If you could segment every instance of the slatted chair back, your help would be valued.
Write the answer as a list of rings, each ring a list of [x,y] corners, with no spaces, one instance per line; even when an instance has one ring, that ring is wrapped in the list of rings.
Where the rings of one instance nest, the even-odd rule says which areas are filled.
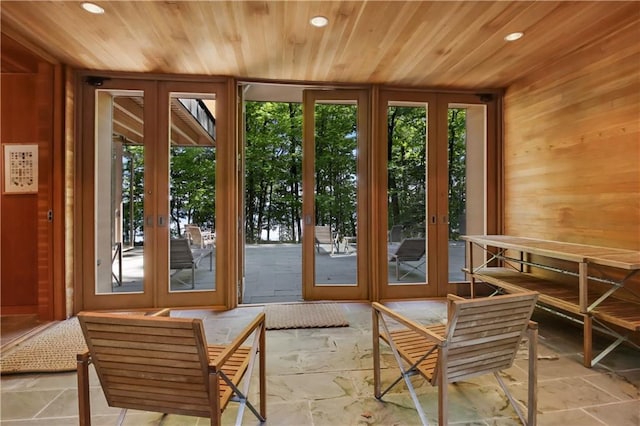
[[[91,425],[88,365],[93,363],[109,407],[211,418],[211,425],[220,426],[221,415],[232,397],[241,404],[238,413],[239,420],[245,406],[249,407],[260,421],[264,421],[266,414],[266,391],[264,343],[265,317],[261,312],[231,343],[223,345],[207,345],[202,319],[131,314],[83,312],[77,315],[89,350],[86,354],[78,354],[78,384],[80,425]],[[258,352],[260,361],[260,413],[247,399],[252,368]],[[253,345],[247,347],[242,344],[253,335]],[[168,308],[162,314],[169,315]]]
[[[330,226],[326,225],[320,226],[314,226],[314,233],[317,252],[318,250],[319,252],[320,244],[326,244],[330,245],[331,249],[331,254],[333,254],[335,248],[337,252],[337,243],[333,232],[332,231]]]
[[[208,365],[208,355],[202,320],[182,318],[154,317],[121,314],[81,313],[78,317],[101,385],[109,406],[149,411],[205,417],[211,416],[207,375]]]
[[[398,259],[401,261],[418,261],[425,255],[426,251],[426,238],[405,238],[393,253],[391,253],[393,257]]]
[[[389,261],[395,261],[396,279],[400,280],[413,272],[423,273],[420,268],[425,262],[424,260],[417,265],[406,263],[420,261],[426,254],[426,238],[406,238],[398,245],[392,245],[389,253]],[[404,275],[400,276],[400,264],[408,265],[409,269]]]
[[[183,269],[191,269],[194,265],[194,258],[187,239],[170,239],[170,269],[178,270]]]
[[[512,366],[521,342],[526,334],[528,325],[538,297],[537,293],[521,293],[489,298],[453,300],[450,306],[450,313],[446,333],[447,349],[446,372],[447,382],[454,382],[506,369]],[[432,380],[435,384],[437,377],[437,371]]]
[[[448,295],[448,324],[421,325],[376,302],[372,304],[373,320],[374,396],[380,400],[403,378],[423,425],[429,422],[411,382],[412,377],[419,373],[432,385],[438,387],[438,424],[447,424],[448,412],[448,384],[484,374],[493,374],[524,425],[536,425],[537,383],[537,326],[530,318],[538,298],[538,292],[521,293],[466,300],[456,295]],[[528,380],[527,411],[526,415],[502,380],[498,372],[511,367],[525,335],[528,339]],[[382,386],[380,341],[385,342],[390,347],[400,371],[400,377],[383,390]]]
[[[190,238],[192,243],[193,244],[201,248],[212,246],[215,242],[214,234],[210,231],[203,231],[198,225],[192,224],[186,224],[185,227],[186,232]]]

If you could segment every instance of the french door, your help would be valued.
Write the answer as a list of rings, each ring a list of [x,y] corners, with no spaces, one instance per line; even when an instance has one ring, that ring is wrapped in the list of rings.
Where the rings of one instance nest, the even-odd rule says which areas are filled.
[[[369,298],[369,287],[367,261],[369,254],[369,236],[367,231],[369,179],[367,163],[370,154],[369,139],[369,113],[368,92],[357,90],[338,90],[334,91],[306,90],[303,94],[303,245],[302,261],[303,299],[308,300],[330,299],[347,300],[363,300]]]
[[[464,281],[464,246],[459,240],[459,236],[468,233],[483,233],[496,227],[487,224],[488,213],[495,215],[495,199],[487,201],[488,194],[495,194],[495,176],[487,170],[495,170],[495,126],[488,125],[495,116],[495,103],[474,95],[439,94],[424,92],[380,90],[376,128],[380,143],[376,144],[374,178],[376,187],[385,189],[385,194],[378,190],[374,204],[381,215],[373,226],[377,235],[375,271],[379,299],[438,297],[457,291],[448,284]]]
[[[220,150],[227,136],[224,127],[215,124],[227,122],[225,114],[224,84],[94,78],[99,84],[85,86],[83,91],[82,144],[82,206],[80,223],[82,270],[81,300],[83,309],[121,309],[224,304],[226,289],[217,284],[225,272],[218,267],[220,251],[225,252],[229,243],[216,214],[216,176],[221,173]]]

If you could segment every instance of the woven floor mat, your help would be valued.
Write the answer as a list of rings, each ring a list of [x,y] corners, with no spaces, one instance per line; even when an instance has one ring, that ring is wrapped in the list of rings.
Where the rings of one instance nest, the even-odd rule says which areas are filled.
[[[87,350],[84,338],[77,317],[60,322],[27,339],[4,352],[0,358],[0,374],[73,371],[77,368],[76,355]]]
[[[344,314],[343,307],[335,303],[297,303],[295,304],[278,304],[268,305],[265,307],[266,323],[266,329],[285,329],[327,327],[341,327],[350,326]]]

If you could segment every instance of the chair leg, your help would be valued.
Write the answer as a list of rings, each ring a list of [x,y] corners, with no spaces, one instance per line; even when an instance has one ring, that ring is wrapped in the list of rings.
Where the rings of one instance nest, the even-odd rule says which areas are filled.
[[[125,409],[122,409],[120,413],[116,424],[117,426],[121,426],[123,424],[127,411],[126,407]]]
[[[196,288],[195,287],[195,264],[192,264],[192,289]]]
[[[419,265],[415,266],[412,265],[406,262],[400,262],[401,264],[405,264],[406,266],[410,268],[410,270],[404,274],[404,275],[397,279],[400,280],[401,280],[415,270],[415,271],[420,272],[421,272],[419,268],[423,265],[425,264],[425,262],[421,262]]]
[[[372,319],[373,341],[373,362],[374,384],[374,395],[378,400],[381,396],[380,367],[380,346],[379,321],[378,314],[376,310],[372,308]]]
[[[259,349],[259,365],[260,371],[259,371],[260,407],[260,414],[265,420],[267,415],[266,410],[267,407],[266,394],[266,330],[264,321],[261,326],[260,332]]]
[[[79,414],[79,422],[80,426],[91,426],[90,398],[89,387],[89,375],[88,368],[90,361],[88,353],[77,355],[77,372],[78,392]]]
[[[537,364],[538,355],[537,351],[538,345],[538,334],[537,323],[530,322],[528,330],[529,352],[528,379],[528,426],[535,426],[537,423]]]
[[[438,390],[438,418],[439,425],[447,425],[448,419],[448,382],[447,369],[446,367],[448,359],[448,355],[446,347],[439,347],[438,364],[439,366],[437,382]]]
[[[209,373],[209,399],[211,410],[211,415],[210,422],[211,426],[220,426],[221,424],[220,390],[219,374],[215,373]]]

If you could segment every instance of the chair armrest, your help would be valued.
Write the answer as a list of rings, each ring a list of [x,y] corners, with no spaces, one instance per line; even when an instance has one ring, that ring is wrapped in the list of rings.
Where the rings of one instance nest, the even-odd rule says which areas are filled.
[[[457,295],[451,294],[447,294],[447,297],[448,301],[457,301],[466,300],[465,298]]]
[[[90,364],[91,362],[91,358],[90,353],[87,349],[87,351],[80,353],[79,352],[76,356],[76,360],[79,362],[84,362]]]
[[[150,312],[146,313],[145,316],[160,317],[170,317],[171,308],[165,308],[158,311]]]
[[[447,319],[449,320],[453,315],[453,303],[456,301],[460,301],[465,300],[465,298],[452,294],[447,294]]]
[[[231,343],[227,344],[224,350],[212,361],[210,361],[209,366],[218,371],[230,357],[248,338],[253,332],[260,328],[262,333],[264,331],[265,321],[265,315],[262,311],[250,324],[245,327],[242,331]]]
[[[435,333],[423,326],[393,311],[377,302],[372,302],[372,308],[378,313],[384,315],[400,323],[406,327],[412,330],[428,339],[438,345],[442,344],[446,341],[445,337]]]

